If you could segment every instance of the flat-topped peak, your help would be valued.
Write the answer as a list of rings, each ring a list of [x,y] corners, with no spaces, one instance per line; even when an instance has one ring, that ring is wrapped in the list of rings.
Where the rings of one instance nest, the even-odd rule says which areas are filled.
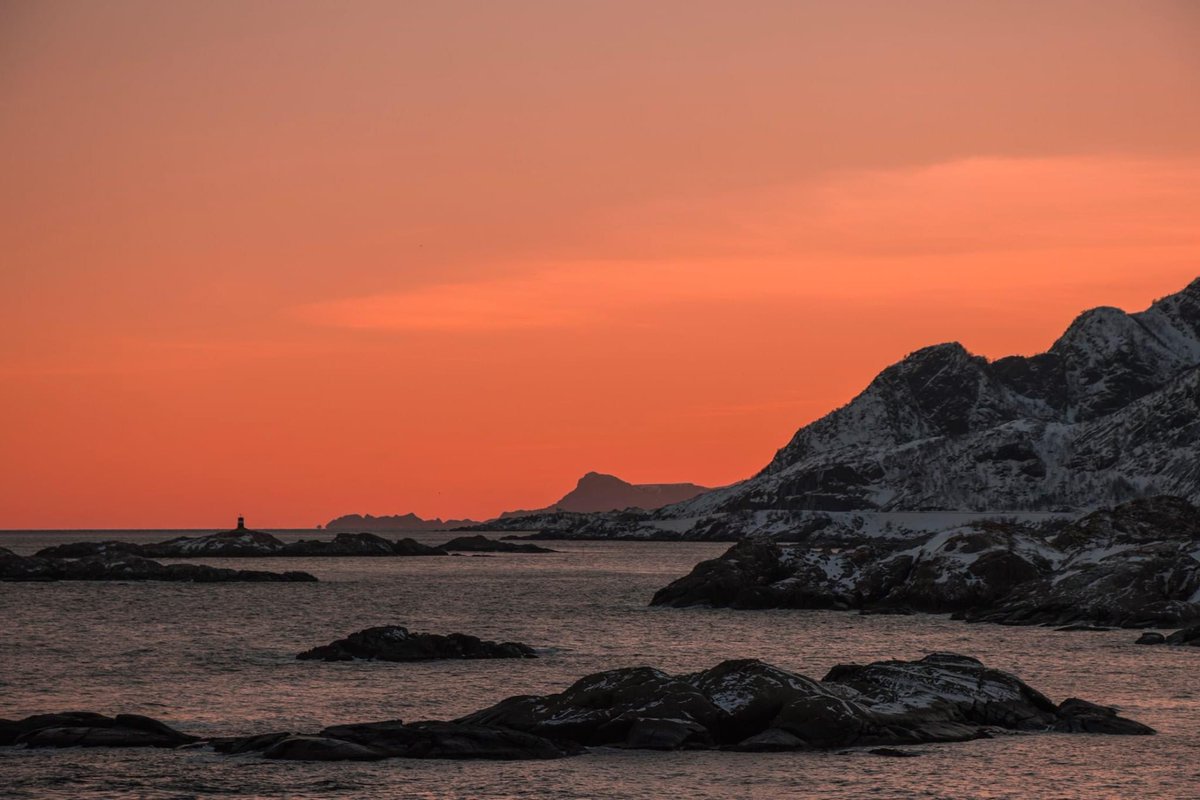
[[[592,485],[596,485],[605,484],[627,486],[632,485],[627,482],[614,475],[593,471],[589,471],[580,478],[577,483],[577,488]]]

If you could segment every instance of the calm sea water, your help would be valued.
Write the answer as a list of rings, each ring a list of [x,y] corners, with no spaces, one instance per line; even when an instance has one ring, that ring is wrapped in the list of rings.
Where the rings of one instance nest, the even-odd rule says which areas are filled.
[[[859,754],[648,753],[604,750],[561,761],[504,763],[393,760],[367,764],[285,763],[191,751],[86,750],[34,751],[0,748],[0,796],[27,798],[127,797],[618,798],[940,797],[951,798],[1195,798],[1200,784],[1200,649],[1134,646],[1135,632],[1089,633],[968,625],[937,616],[871,617],[831,612],[659,609],[646,606],[653,591],[728,545],[703,543],[562,542],[558,554],[435,558],[207,560],[214,564],[247,568],[308,570],[322,579],[319,584],[0,583],[0,718],[72,709],[149,714],[195,734],[241,734],[281,730],[312,731],[333,723],[455,717],[514,694],[554,692],[591,671],[646,664],[672,671],[696,671],[728,658],[755,657],[818,678],[837,663],[916,657],[945,650],[968,654],[1019,675],[1057,701],[1074,695],[1110,704],[1161,731],[1156,737],[1009,736],[987,741],[921,747],[921,758],[891,759]],[[406,664],[300,662],[295,653],[379,623],[523,641],[545,650],[540,660]],[[97,538],[155,541],[173,534],[139,532],[0,533],[0,545],[26,554],[49,544]],[[421,534],[423,542],[444,541],[447,534]],[[288,532],[282,538],[329,534]]]

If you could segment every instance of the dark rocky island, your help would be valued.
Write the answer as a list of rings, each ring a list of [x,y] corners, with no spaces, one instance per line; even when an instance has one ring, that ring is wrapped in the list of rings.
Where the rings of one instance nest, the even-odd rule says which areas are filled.
[[[48,547],[37,552],[36,557],[50,559],[77,559],[93,557],[192,558],[198,557],[225,558],[254,557],[375,557],[447,556],[450,551],[475,552],[546,553],[555,551],[532,544],[518,544],[493,539],[480,535],[458,537],[440,546],[425,545],[411,538],[392,540],[368,532],[336,534],[331,540],[304,540],[286,542],[269,533],[246,529],[239,519],[239,528],[200,536],[183,536],[160,542],[143,544],[119,541],[78,542]]]
[[[194,537],[180,537],[157,543],[141,544],[117,541],[81,542],[48,547],[38,552],[36,556],[50,558],[71,558],[115,554],[138,555],[146,558],[239,557],[421,556],[446,556],[447,552],[439,548],[422,544],[410,538],[391,540],[369,533],[339,533],[331,540],[305,540],[285,542],[268,533],[246,529],[240,519],[238,527],[232,530]]]
[[[989,668],[971,657],[936,653],[915,661],[888,661],[835,667],[821,682],[754,660],[728,661],[698,673],[673,676],[648,667],[619,669],[587,676],[560,693],[543,696],[516,696],[454,721],[405,723],[399,720],[327,727],[314,734],[277,733],[207,739],[215,751],[228,754],[258,753],[272,759],[327,761],[395,758],[546,759],[574,755],[596,746],[651,750],[720,749],[750,751],[797,751],[851,748],[879,748],[988,738],[999,732],[1136,735],[1154,734],[1151,728],[1118,715],[1116,710],[1072,697],[1057,704],[1009,673]],[[95,746],[131,747],[191,745],[198,740],[145,717],[74,714],[33,716],[20,721],[0,721],[0,744],[40,747]]]
[[[195,564],[163,564],[147,558],[119,551],[110,551],[78,558],[35,556],[23,557],[0,547],[0,581],[21,582],[66,581],[165,581],[211,583],[240,582],[316,582],[317,578],[306,572],[298,571],[276,572],[252,570],[239,570]]]
[[[119,714],[112,718],[92,712],[67,712],[36,715],[17,721],[0,719],[0,746],[23,745],[30,748],[61,747],[148,747],[171,748],[200,741],[200,737],[184,734],[156,720],[139,715]]]
[[[495,540],[482,535],[458,537],[438,546],[442,550],[453,552],[491,552],[514,553],[553,553],[557,551],[534,544],[519,544],[509,541]]]
[[[444,635],[411,632],[403,626],[380,626],[363,630],[327,645],[317,647],[298,654],[296,659],[307,660],[346,661],[359,659],[398,662],[405,662],[454,659],[537,658],[534,649],[522,643],[485,641],[470,635],[455,633]]]
[[[1094,512],[1072,523],[1048,528],[1016,522],[990,521],[911,538],[865,533],[832,537],[813,536],[806,544],[784,544],[768,539],[749,539],[735,545],[721,557],[697,565],[691,573],[655,593],[652,604],[676,606],[703,605],[742,608],[858,609],[879,612],[892,610],[952,613],[968,620],[1015,624],[1075,625],[1084,624],[1118,627],[1157,627],[1200,622],[1200,511],[1183,498],[1159,497],[1132,501],[1110,510]]]
[[[413,513],[406,514],[375,516],[368,514],[349,514],[338,517],[330,521],[324,526],[326,530],[335,531],[386,533],[426,531],[440,531],[453,530],[480,523],[469,519],[455,519],[443,520],[439,518],[425,519]]]

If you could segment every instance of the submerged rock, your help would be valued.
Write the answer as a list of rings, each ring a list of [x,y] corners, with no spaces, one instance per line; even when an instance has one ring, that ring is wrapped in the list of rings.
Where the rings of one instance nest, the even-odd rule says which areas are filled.
[[[295,735],[291,732],[277,732],[273,733],[234,737],[220,737],[209,740],[209,744],[218,752],[226,754],[238,754],[252,752],[261,752],[281,741]]]
[[[1165,637],[1165,643],[1172,645],[1186,645],[1200,647],[1200,625],[1177,631]]]
[[[866,752],[872,755],[887,757],[901,758],[918,757],[921,753],[910,751],[900,750],[892,748],[874,748]]]
[[[353,760],[358,761],[379,760],[386,757],[382,752],[348,741],[321,736],[293,735],[282,739],[265,748],[262,757],[270,759],[313,761],[334,761]]]
[[[277,572],[250,570],[239,570],[195,564],[173,564],[165,565],[150,559],[117,551],[111,551],[104,554],[79,558],[23,557],[12,554],[0,554],[0,581],[163,581],[213,583],[236,582],[316,582],[317,578],[306,572],[297,571]]]
[[[473,636],[457,633],[447,635],[412,633],[403,626],[379,626],[357,632],[343,639],[299,653],[296,658],[303,660],[345,661],[358,659],[403,662],[449,659],[537,658],[536,651],[522,643],[485,641]]]
[[[1118,716],[1115,709],[1075,698],[1071,698],[1064,701],[1058,708],[1058,719],[1053,726],[1055,731],[1071,733],[1092,733],[1116,735],[1144,735],[1154,733],[1153,729],[1140,723]]]
[[[557,551],[534,544],[518,544],[508,541],[492,539],[482,535],[457,537],[439,546],[441,550],[456,552],[497,552],[520,553],[553,553]]]
[[[553,759],[582,752],[580,748],[553,742],[545,738],[517,731],[453,722],[419,722],[406,725],[398,721],[327,727],[321,735],[367,747],[387,757],[506,760]]]

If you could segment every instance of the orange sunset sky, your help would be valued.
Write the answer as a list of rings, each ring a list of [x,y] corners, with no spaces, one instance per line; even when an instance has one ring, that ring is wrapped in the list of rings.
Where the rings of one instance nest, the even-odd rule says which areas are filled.
[[[557,2],[77,2],[2,0],[0,25],[0,527],[227,527],[239,511],[256,527],[309,526],[349,512],[481,517],[551,503],[589,469],[640,482],[730,483],[760,469],[799,426],[845,402],[882,368],[922,345],[953,339],[988,357],[1045,350],[1079,311],[1101,303],[1136,310],[1200,276],[1200,2]]]

